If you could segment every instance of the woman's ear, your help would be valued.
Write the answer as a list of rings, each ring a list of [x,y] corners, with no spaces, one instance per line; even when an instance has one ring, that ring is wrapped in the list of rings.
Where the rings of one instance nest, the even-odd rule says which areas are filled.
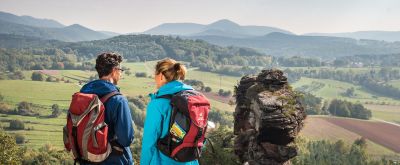
[[[161,73],[159,74],[161,74],[160,79],[162,81],[164,81],[166,79],[164,75]]]

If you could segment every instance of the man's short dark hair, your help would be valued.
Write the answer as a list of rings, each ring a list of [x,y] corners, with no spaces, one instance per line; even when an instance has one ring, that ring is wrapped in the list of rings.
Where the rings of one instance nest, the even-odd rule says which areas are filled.
[[[113,68],[118,67],[122,61],[122,56],[116,53],[111,52],[107,52],[99,54],[96,60],[96,64],[95,69],[97,70],[99,77],[100,78],[108,75],[112,72]]]

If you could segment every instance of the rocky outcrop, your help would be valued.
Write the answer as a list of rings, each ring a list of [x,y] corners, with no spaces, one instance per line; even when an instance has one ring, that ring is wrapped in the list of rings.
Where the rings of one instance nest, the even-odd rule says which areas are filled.
[[[264,70],[256,76],[243,76],[235,90],[236,98],[236,107],[234,117],[234,134],[236,135],[235,144],[235,153],[243,164],[256,165],[275,165],[290,164],[290,159],[297,155],[297,150],[294,141],[299,132],[302,128],[304,124],[303,122],[306,117],[305,111],[299,100],[299,96],[289,85],[282,71],[278,70]]]

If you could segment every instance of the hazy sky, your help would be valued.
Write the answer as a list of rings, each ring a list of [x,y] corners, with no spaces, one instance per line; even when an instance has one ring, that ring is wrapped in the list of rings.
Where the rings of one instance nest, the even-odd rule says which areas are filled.
[[[191,22],[195,23],[208,24],[221,19],[228,19],[233,21],[242,25],[251,25],[272,26],[288,30],[298,34],[313,32],[345,32],[350,31],[375,30],[400,31],[400,0],[144,0],[140,1],[136,0],[0,0],[0,11],[9,12],[18,15],[29,15],[34,17],[54,19],[65,25],[77,23],[95,30],[104,30],[122,33],[141,32],[158,25],[162,23],[179,22]]]

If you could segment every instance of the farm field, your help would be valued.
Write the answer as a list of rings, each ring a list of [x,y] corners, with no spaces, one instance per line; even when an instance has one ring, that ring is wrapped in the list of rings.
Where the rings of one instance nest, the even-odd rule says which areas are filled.
[[[394,149],[398,148],[390,147],[392,148],[382,146],[379,138],[385,138],[384,134],[377,139],[375,138],[369,139],[365,133],[354,130],[347,129],[347,125],[344,127],[340,124],[341,122],[352,125],[367,125],[364,127],[374,127],[372,126],[381,127],[388,127],[392,129],[389,131],[399,131],[400,127],[396,128],[381,122],[364,121],[352,119],[340,118],[321,116],[309,116],[306,120],[304,129],[300,133],[301,136],[313,140],[328,140],[333,141],[342,140],[346,143],[350,144],[354,142],[357,138],[363,137],[367,138],[367,150],[369,154],[373,156],[388,155],[398,155],[400,152]],[[392,139],[392,142],[396,143],[396,141]],[[383,132],[378,131],[379,134]]]
[[[400,128],[399,126],[377,121],[366,121],[354,119],[336,118],[325,118],[327,121],[341,127],[350,131],[358,134],[374,142],[389,148],[398,153],[400,153],[400,141],[397,139],[400,135]]]

